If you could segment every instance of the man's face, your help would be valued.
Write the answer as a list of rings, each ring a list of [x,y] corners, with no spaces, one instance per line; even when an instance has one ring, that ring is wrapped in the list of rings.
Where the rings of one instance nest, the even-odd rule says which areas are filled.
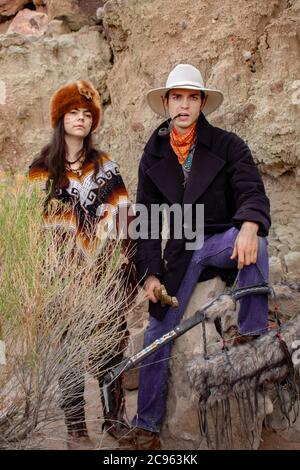
[[[189,90],[185,89],[172,89],[169,93],[168,100],[166,97],[164,100],[165,107],[168,109],[170,117],[173,118],[179,114],[181,115],[174,120],[174,126],[177,131],[182,134],[186,133],[188,128],[197,121],[200,114],[202,102],[200,91]]]

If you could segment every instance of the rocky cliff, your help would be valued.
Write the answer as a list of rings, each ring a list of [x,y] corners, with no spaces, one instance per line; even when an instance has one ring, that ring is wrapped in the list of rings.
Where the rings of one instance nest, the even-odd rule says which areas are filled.
[[[66,81],[82,78],[89,78],[101,93],[104,110],[101,128],[95,136],[96,143],[121,164],[121,170],[132,197],[135,195],[138,162],[145,142],[160,121],[146,104],[145,95],[148,89],[164,84],[169,71],[176,63],[189,62],[201,70],[208,85],[222,90],[225,97],[223,105],[209,117],[212,124],[236,132],[248,142],[265,181],[266,189],[271,201],[273,223],[270,234],[271,276],[272,280],[299,279],[300,251],[300,222],[299,217],[300,195],[300,0],[163,0],[33,0],[0,0],[0,170],[23,171],[50,135],[48,112],[49,99],[55,89]]]
[[[300,104],[300,0],[294,0],[236,0],[164,0],[91,0],[37,0],[30,2],[19,0],[0,0],[0,75],[2,94],[6,91],[6,99],[0,102],[0,164],[2,169],[24,170],[34,155],[49,137],[48,102],[53,91],[64,82],[82,77],[91,79],[102,95],[104,110],[102,127],[95,137],[98,145],[107,150],[119,163],[132,196],[135,192],[138,162],[145,142],[159,121],[146,104],[145,93],[149,88],[163,84],[171,67],[180,62],[189,62],[200,68],[208,85],[222,89],[226,98],[222,107],[210,117],[212,123],[238,133],[248,142],[263,175],[272,206],[273,225],[270,238],[272,276],[277,279],[297,276],[300,259],[300,244],[298,210],[300,201],[299,186],[300,132],[299,128]]]

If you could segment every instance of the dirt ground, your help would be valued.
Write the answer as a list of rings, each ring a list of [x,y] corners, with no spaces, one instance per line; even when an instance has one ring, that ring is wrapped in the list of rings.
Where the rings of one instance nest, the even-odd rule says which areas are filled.
[[[86,406],[87,424],[90,436],[95,450],[110,450],[117,449],[118,445],[116,441],[106,433],[102,433],[101,428],[103,420],[101,406],[99,396],[98,382],[91,377],[88,377],[86,387]],[[36,433],[35,437],[31,444],[43,449],[54,450],[67,450],[66,439],[66,430],[62,415],[62,419],[46,426],[38,433]],[[300,442],[290,442],[278,434],[264,428],[261,437],[261,444],[258,450],[300,450]],[[137,391],[126,391],[127,398],[126,403],[127,416],[129,421],[133,418],[136,407]]]
[[[101,404],[100,400],[98,382],[94,378],[88,377],[86,381],[86,390],[85,394],[86,406],[86,419],[89,435],[92,441],[95,450],[112,450],[118,448],[117,442],[110,436],[106,432],[102,433],[102,425],[103,421]],[[67,450],[67,445],[66,441],[67,433],[62,412],[61,415],[61,419],[47,425],[37,433],[35,434],[34,439],[30,442],[30,446],[37,447],[47,450]],[[127,392],[126,409],[128,416],[128,420],[131,420],[135,411],[137,392],[133,391],[134,392]]]
[[[290,442],[286,440],[286,439],[275,432],[266,430],[267,429],[263,429],[262,435],[261,438],[261,444],[259,448],[259,450],[300,450],[300,442]]]

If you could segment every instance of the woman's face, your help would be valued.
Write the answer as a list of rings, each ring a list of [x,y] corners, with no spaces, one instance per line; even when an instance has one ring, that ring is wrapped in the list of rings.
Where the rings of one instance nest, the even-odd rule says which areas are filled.
[[[90,132],[92,125],[92,113],[87,109],[81,108],[73,109],[64,115],[64,125],[65,133],[70,136],[85,138]]]

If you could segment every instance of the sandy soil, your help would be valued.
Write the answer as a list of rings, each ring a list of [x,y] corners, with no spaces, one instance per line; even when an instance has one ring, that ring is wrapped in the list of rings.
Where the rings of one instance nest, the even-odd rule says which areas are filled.
[[[300,450],[300,442],[290,442],[286,440],[286,439],[275,432],[266,430],[267,429],[263,429],[261,440],[262,441],[259,450]]]
[[[103,423],[101,402],[100,402],[98,382],[93,377],[88,377],[86,381],[86,390],[85,394],[86,406],[86,420],[89,433],[91,439],[95,450],[105,449],[109,450],[118,448],[118,443],[110,436],[106,432],[102,433],[102,423]],[[61,415],[61,419],[56,421],[55,423],[47,424],[40,432],[36,433],[29,446],[31,446],[49,450],[67,450],[67,445],[66,441],[67,433],[62,412]],[[127,392],[127,399],[126,408],[129,420],[132,418],[135,410],[137,392]]]
[[[102,417],[102,411],[99,396],[98,382],[91,377],[88,377],[86,387],[86,410],[88,430],[95,449],[101,450],[110,450],[117,449],[118,445],[116,441],[106,433],[102,433],[101,428],[103,420]],[[66,439],[66,429],[64,424],[63,415],[60,420],[46,426],[38,433],[36,433],[35,437],[31,444],[38,446],[43,449],[54,450],[67,450]],[[300,442],[290,442],[275,432],[263,429],[259,450],[300,450]],[[126,407],[128,418],[130,421],[134,414],[136,407],[137,391],[126,391],[127,396]]]

